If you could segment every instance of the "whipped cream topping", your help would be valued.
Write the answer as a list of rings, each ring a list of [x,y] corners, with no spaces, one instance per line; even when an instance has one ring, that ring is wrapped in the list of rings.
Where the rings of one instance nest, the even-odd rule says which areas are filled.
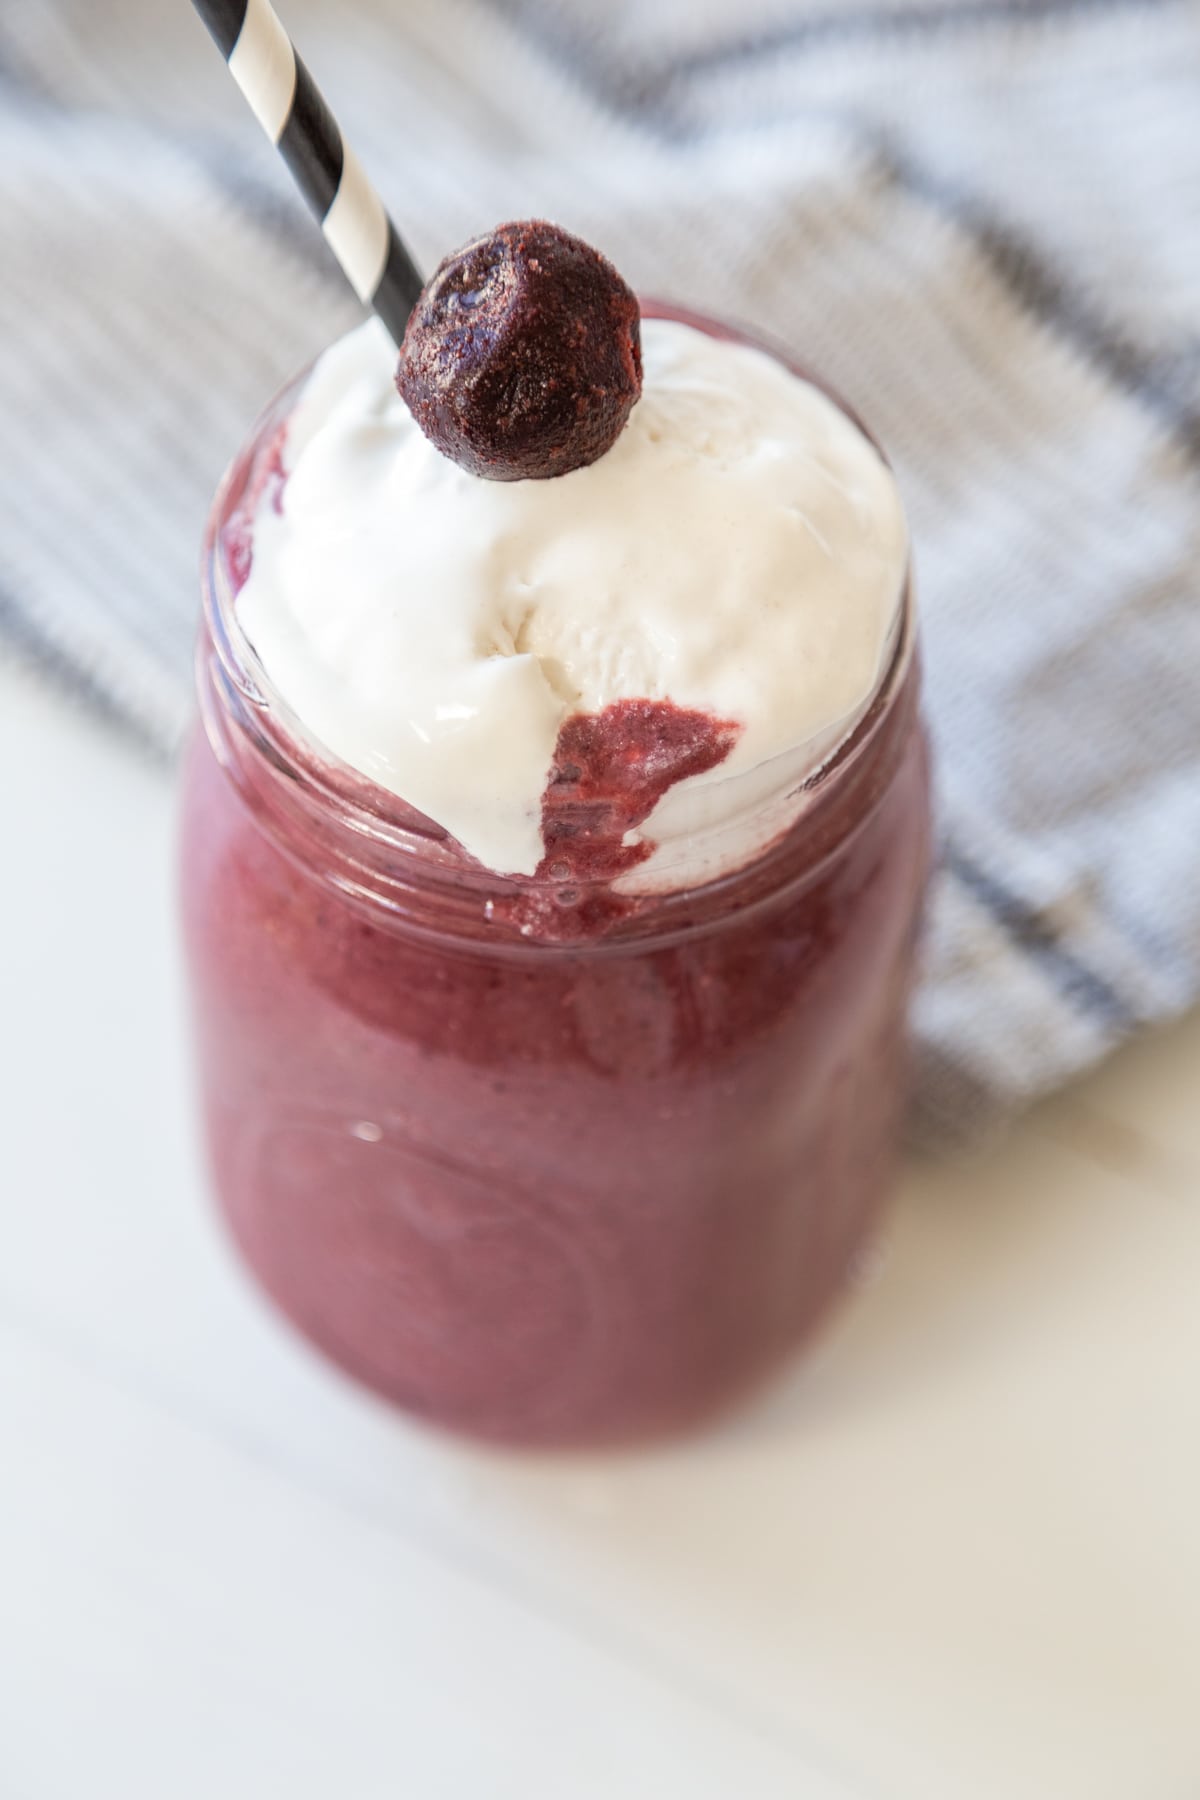
[[[575,711],[597,712],[618,698],[664,699],[741,724],[726,761],[668,791],[640,831],[660,848],[621,884],[638,889],[696,879],[700,864],[686,847],[702,840],[705,877],[742,860],[795,816],[796,792],[866,711],[895,645],[907,558],[907,531],[892,475],[862,432],[819,391],[759,350],[715,339],[678,321],[643,321],[644,391],[617,443],[595,463],[554,479],[495,483],[464,472],[424,438],[393,386],[394,347],[374,319],[335,344],[316,364],[288,422],[281,507],[265,502],[254,521],[252,570],[237,600],[239,620],[271,683],[314,741],[442,825],[477,859],[499,873],[531,875],[542,856],[541,803],[561,721]]]

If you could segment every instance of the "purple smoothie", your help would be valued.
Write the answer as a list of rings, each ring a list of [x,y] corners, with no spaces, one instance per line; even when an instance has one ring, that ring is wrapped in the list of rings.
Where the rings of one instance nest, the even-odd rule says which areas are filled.
[[[645,849],[621,842],[676,779],[720,764],[738,727],[662,703],[630,702],[565,721],[543,799],[544,860],[528,881],[486,872],[426,819],[304,743],[237,636],[233,596],[247,565],[246,512],[280,477],[277,446],[287,399],[232,470],[212,520],[199,674],[203,724],[188,755],[182,888],[201,1081],[215,1187],[239,1245],[263,1286],[302,1330],[349,1371],[423,1420],[518,1445],[619,1442],[679,1429],[717,1412],[799,1344],[845,1282],[887,1192],[905,1089],[904,1021],[928,854],[928,785],[910,618],[871,711],[810,786],[797,822],[742,869],[702,886],[630,898],[610,885]]]

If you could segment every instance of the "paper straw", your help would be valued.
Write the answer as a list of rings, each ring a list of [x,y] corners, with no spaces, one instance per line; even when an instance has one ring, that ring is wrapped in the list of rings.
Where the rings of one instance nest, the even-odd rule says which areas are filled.
[[[398,346],[424,282],[376,192],[268,0],[192,0],[265,133],[278,148],[356,294],[378,314]]]

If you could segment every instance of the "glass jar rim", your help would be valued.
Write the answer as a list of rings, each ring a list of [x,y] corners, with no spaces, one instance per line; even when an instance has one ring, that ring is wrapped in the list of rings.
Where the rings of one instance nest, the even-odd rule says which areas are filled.
[[[459,926],[474,940],[481,918],[493,939],[497,894],[536,896],[544,919],[557,919],[552,902],[562,883],[550,877],[500,875],[469,858],[448,832],[317,741],[274,686],[240,622],[225,533],[261,457],[282,427],[312,365],[289,381],[264,409],[218,486],[206,526],[202,567],[203,627],[197,662],[203,724],[223,766],[259,805],[283,803],[293,828],[302,814],[310,853],[321,837],[341,839],[326,874],[338,891],[418,930],[430,928],[419,899],[434,901],[434,934],[442,941]],[[663,941],[695,925],[697,915],[721,908],[756,875],[757,899],[736,900],[739,910],[813,875],[835,846],[817,859],[803,855],[813,813],[877,741],[900,696],[912,686],[916,635],[910,558],[905,567],[891,654],[862,713],[819,765],[787,792],[799,804],[792,823],[755,850],[745,865],[687,885],[630,895],[629,917],[617,919],[596,945],[630,939]],[[866,426],[839,396],[773,343],[734,325],[661,301],[645,300],[642,316],[674,319],[764,351],[822,390],[887,459]],[[580,945],[560,930],[545,934],[519,926],[514,947],[543,950]],[[274,836],[289,836],[277,816]]]

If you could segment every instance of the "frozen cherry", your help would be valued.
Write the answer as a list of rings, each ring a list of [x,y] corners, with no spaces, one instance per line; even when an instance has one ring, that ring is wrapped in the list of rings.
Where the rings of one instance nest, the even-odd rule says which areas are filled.
[[[493,480],[543,479],[558,476],[599,459],[616,441],[641,390],[642,369],[637,298],[608,261],[589,245],[545,220],[506,223],[445,259],[426,286],[407,325],[396,374],[397,387],[421,429],[439,451],[472,473]]]

